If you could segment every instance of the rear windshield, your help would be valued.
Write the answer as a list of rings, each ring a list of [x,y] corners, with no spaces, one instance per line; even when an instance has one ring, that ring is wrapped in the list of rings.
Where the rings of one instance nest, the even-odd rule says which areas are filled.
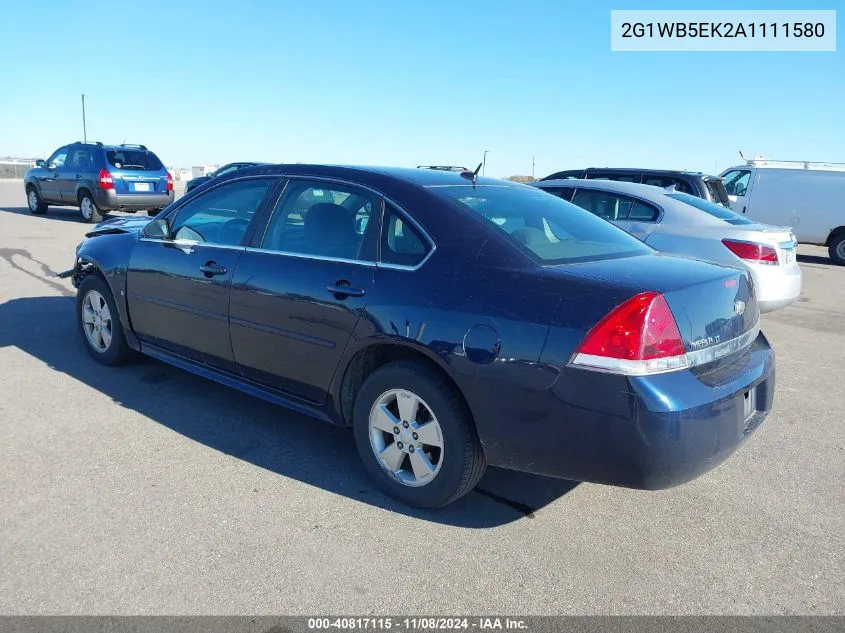
[[[715,202],[723,204],[729,204],[729,199],[723,180],[720,178],[707,178],[705,182],[712,198]]]
[[[132,150],[125,149],[121,150],[106,150],[107,163],[117,169],[138,170],[157,171],[163,169],[162,163],[154,153],[144,150]]]
[[[477,186],[456,186],[434,187],[430,191],[441,197],[471,210],[509,237],[515,244],[531,253],[544,264],[556,264],[650,254],[653,250],[627,233],[595,215],[540,189],[527,186],[521,187],[481,185]]]
[[[682,193],[671,193],[665,195],[695,207],[717,218],[725,221],[733,225],[745,225],[754,224],[754,222],[721,206],[698,197]]]

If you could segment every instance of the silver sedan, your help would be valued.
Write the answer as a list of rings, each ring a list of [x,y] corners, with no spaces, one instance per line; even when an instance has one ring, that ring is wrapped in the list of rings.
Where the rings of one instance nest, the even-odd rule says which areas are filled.
[[[767,312],[786,306],[798,298],[801,291],[801,272],[796,259],[796,240],[790,228],[760,224],[715,204],[688,194],[652,186],[618,181],[565,179],[538,182],[534,185],[606,219],[660,251],[692,258],[748,269],[752,274],[757,290],[760,312]]]

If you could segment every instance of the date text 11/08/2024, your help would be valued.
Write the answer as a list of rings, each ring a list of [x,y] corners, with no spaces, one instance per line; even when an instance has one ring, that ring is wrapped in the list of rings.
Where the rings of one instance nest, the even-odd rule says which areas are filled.
[[[330,618],[308,618],[308,628],[312,630],[386,630],[395,629],[422,630],[465,630],[469,629],[490,630],[527,630],[527,622],[523,619],[503,617],[478,617],[474,618],[456,617],[370,617]]]

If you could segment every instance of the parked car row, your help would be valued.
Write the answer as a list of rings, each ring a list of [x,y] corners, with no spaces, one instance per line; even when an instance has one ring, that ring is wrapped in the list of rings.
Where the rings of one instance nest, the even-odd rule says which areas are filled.
[[[488,464],[573,479],[644,489],[664,488],[689,481],[727,459],[766,418],[774,398],[775,356],[760,328],[757,269],[729,245],[722,245],[735,267],[657,252],[648,242],[658,239],[671,246],[677,238],[671,226],[696,212],[723,223],[713,209],[701,210],[661,188],[585,179],[545,181],[536,187],[481,177],[469,170],[360,168],[298,164],[249,166],[214,178],[167,207],[154,220],[117,216],[92,229],[77,249],[72,268],[65,273],[77,288],[77,328],[89,354],[103,365],[119,365],[142,353],[330,423],[351,427],[364,468],[386,493],[412,506],[445,506],[474,488]],[[661,221],[640,240],[614,225],[656,214]],[[729,240],[769,239],[766,230],[727,222]],[[696,216],[695,234],[712,228]],[[776,234],[778,257],[787,251]]]

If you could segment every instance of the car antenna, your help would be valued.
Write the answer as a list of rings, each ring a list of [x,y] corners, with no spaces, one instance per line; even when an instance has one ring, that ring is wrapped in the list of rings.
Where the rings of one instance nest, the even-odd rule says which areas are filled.
[[[468,179],[472,181],[473,185],[477,182],[478,174],[482,167],[482,163],[480,163],[474,171],[465,170],[460,173],[461,176]]]

